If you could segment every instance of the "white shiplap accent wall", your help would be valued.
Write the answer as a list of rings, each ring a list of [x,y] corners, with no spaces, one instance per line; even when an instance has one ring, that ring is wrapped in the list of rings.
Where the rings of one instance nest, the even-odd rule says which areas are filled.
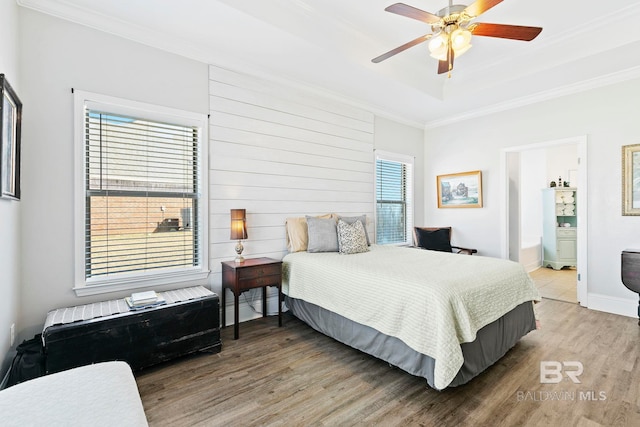
[[[221,293],[221,261],[234,259],[235,241],[229,241],[229,210],[235,208],[247,210],[248,239],[244,243],[246,257],[266,256],[279,259],[287,253],[285,241],[285,218],[334,212],[343,215],[359,215],[364,213],[373,220],[374,182],[374,117],[372,113],[279,84],[214,66],[209,66],[210,116],[209,178],[210,216],[210,282],[215,293]],[[371,221],[367,228],[374,229]]]

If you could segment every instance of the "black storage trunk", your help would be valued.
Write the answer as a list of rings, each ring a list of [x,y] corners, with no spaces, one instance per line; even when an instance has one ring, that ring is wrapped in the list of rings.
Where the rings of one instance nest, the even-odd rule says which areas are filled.
[[[50,326],[43,331],[44,350],[46,358],[45,366],[47,374],[97,362],[118,360],[127,362],[134,370],[144,368],[180,356],[202,350],[213,352],[219,352],[221,348],[219,321],[219,297],[214,294],[209,296],[136,311],[132,311],[70,323]]]

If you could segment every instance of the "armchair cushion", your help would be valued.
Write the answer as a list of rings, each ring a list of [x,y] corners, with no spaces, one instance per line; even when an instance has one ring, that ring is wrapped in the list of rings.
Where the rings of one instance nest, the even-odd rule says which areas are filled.
[[[452,252],[452,247],[450,243],[450,229],[446,228],[442,228],[433,230],[428,230],[423,228],[415,227],[416,244],[417,246],[425,249],[447,252]]]

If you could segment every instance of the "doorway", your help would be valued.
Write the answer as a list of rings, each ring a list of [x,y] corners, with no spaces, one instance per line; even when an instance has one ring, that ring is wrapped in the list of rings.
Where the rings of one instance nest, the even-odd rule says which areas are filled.
[[[504,188],[502,202],[503,207],[502,224],[503,235],[502,244],[502,257],[522,263],[532,276],[543,297],[578,302],[583,306],[588,306],[587,277],[587,140],[586,136],[576,137],[528,145],[505,148],[501,153],[501,159]],[[577,187],[576,221],[577,225],[576,230],[577,268],[566,267],[559,271],[548,269],[543,265],[542,240],[542,189],[549,187],[550,176],[555,176],[557,171],[558,176],[552,179],[556,181],[560,174],[565,175],[564,180],[569,180],[571,187]],[[553,167],[554,157],[567,152],[575,152],[575,162],[560,170]],[[547,175],[547,170],[552,170],[554,175]],[[545,173],[538,173],[543,168]]]
[[[573,267],[564,267],[558,271],[543,265],[529,273],[539,291],[540,295],[544,298],[573,303],[578,303],[577,294],[577,268]]]

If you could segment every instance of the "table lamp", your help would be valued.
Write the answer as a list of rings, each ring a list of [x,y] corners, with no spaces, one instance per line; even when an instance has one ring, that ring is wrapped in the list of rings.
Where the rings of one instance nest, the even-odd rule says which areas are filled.
[[[231,209],[231,226],[230,239],[239,241],[235,247],[235,250],[237,254],[235,261],[236,263],[240,263],[244,262],[244,258],[241,256],[243,249],[242,240],[247,238],[248,236],[246,228],[246,209]]]

